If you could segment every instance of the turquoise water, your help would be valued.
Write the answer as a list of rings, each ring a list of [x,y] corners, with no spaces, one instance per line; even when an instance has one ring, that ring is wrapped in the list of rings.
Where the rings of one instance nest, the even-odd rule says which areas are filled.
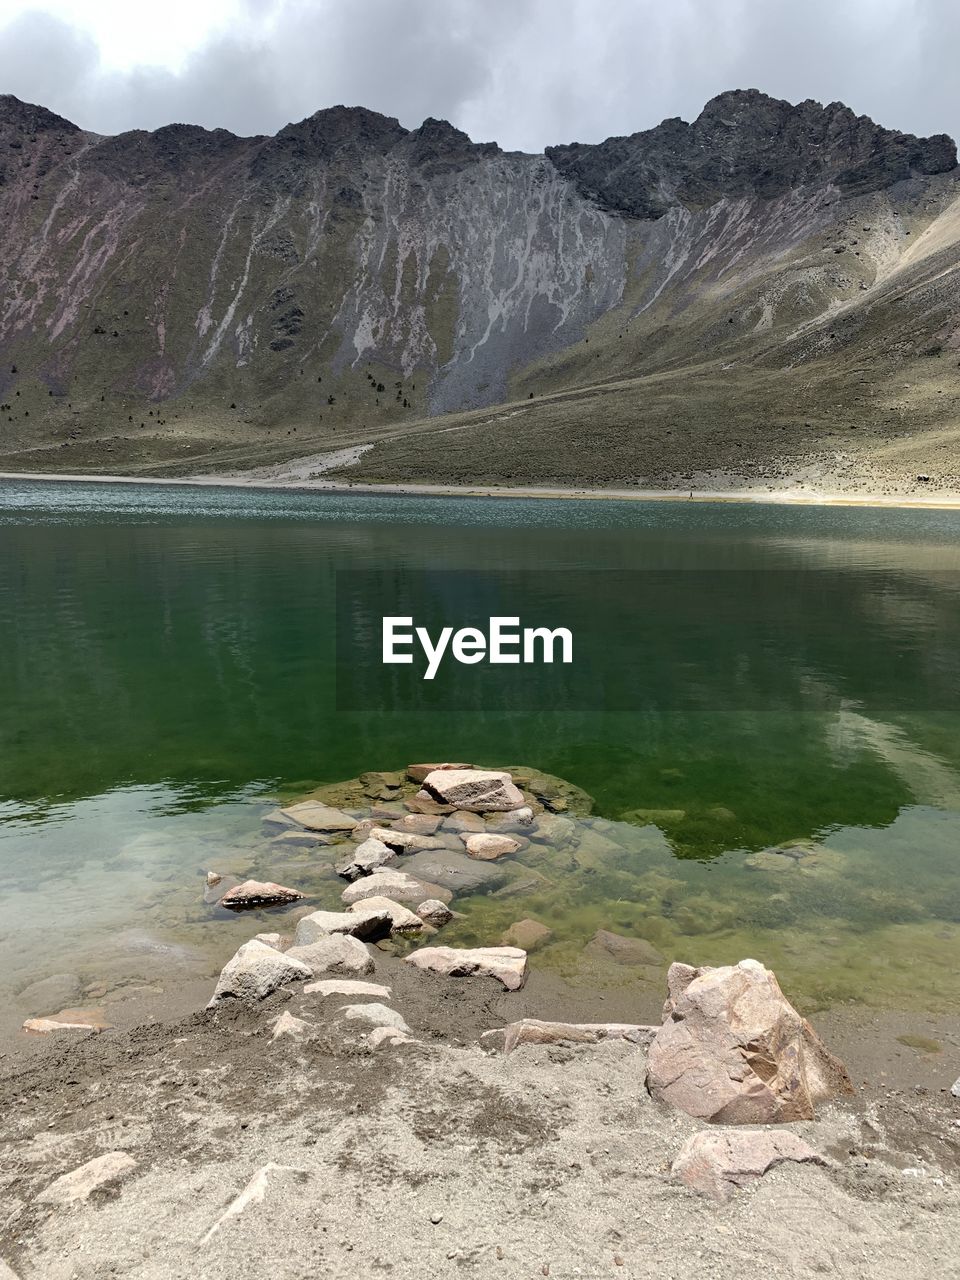
[[[939,512],[688,503],[400,498],[177,487],[10,482],[0,485],[0,870],[0,981],[15,989],[49,973],[77,973],[86,996],[176,972],[209,973],[265,920],[221,919],[199,900],[204,867],[302,879],[331,906],[338,891],[326,865],[283,862],[260,835],[260,816],[276,797],[421,758],[525,763],[569,779],[594,796],[594,814],[612,823],[596,856],[519,855],[545,879],[534,889],[470,899],[450,940],[490,940],[515,919],[532,914],[555,932],[536,960],[581,981],[635,980],[628,970],[604,973],[583,960],[583,945],[599,926],[648,939],[666,959],[714,962],[758,954],[811,1006],[847,998],[954,1008],[960,944],[960,657],[960,514]],[[578,644],[574,667],[448,670],[430,697],[383,677],[373,656],[379,638],[359,626],[356,652],[336,654],[337,575],[343,585],[376,573],[385,595],[410,583],[430,622],[460,621],[517,598],[573,630]],[[810,839],[822,852],[812,861],[750,859],[768,845]],[[365,673],[346,699],[344,663]]]

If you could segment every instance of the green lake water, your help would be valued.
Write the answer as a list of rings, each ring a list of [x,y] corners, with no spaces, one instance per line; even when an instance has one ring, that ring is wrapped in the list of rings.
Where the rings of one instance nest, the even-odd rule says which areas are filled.
[[[361,773],[434,758],[536,766],[589,791],[597,819],[579,852],[530,850],[516,860],[534,875],[517,890],[463,897],[447,942],[495,941],[512,921],[531,915],[553,929],[552,941],[532,958],[580,983],[662,982],[660,973],[604,963],[584,947],[598,927],[647,940],[665,959],[717,964],[753,955],[773,967],[805,1010],[845,1000],[943,1011],[960,1005],[960,513],[658,502],[429,499],[170,487],[4,482],[0,499],[0,990],[14,993],[51,974],[74,973],[88,1002],[135,985],[209,974],[276,913],[228,918],[200,902],[204,867],[294,883],[334,907],[341,887],[325,862],[268,846],[259,819],[275,800]],[[379,640],[360,604],[413,599],[420,621],[458,625],[514,608],[574,631],[574,665],[445,669],[433,687],[376,661]],[[801,860],[757,853],[796,839],[811,842],[816,854]]]

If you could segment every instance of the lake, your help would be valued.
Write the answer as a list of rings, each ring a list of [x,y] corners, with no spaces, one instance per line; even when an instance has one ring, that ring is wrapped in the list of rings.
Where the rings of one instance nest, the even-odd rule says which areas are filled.
[[[806,1012],[845,1000],[940,1011],[960,1008],[960,512],[591,500],[459,499],[28,481],[0,483],[0,984],[5,998],[52,974],[74,975],[84,1000],[216,971],[237,945],[278,915],[230,917],[201,903],[205,867],[291,882],[335,907],[340,886],[329,874],[266,844],[260,818],[275,802],[360,773],[434,759],[529,765],[567,779],[594,797],[596,855],[521,853],[542,879],[519,895],[483,893],[462,899],[445,942],[493,942],[513,920],[532,915],[554,931],[532,961],[584,984],[649,980],[629,967],[588,965],[583,948],[598,927],[647,940],[664,959],[719,964],[752,955],[770,965]],[[438,628],[511,612],[573,630],[573,665],[445,668],[429,686],[415,669],[381,667],[375,615],[380,602]],[[767,852],[788,842],[805,856]]]

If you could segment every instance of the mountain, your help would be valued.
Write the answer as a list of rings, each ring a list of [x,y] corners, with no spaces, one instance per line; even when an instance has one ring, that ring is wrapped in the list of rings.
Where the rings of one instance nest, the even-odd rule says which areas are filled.
[[[960,174],[954,142],[886,130],[838,103],[792,105],[749,90],[720,94],[691,124],[675,118],[631,136],[551,147],[542,155],[507,153],[432,118],[413,131],[364,108],[333,107],[268,137],[245,138],[182,124],[108,137],[88,133],[43,108],[0,96],[0,469],[177,474],[257,465],[363,443],[374,445],[349,474],[380,479],[514,480],[609,484],[678,483],[706,471],[754,472],[825,454],[931,476],[941,486],[960,473]]]

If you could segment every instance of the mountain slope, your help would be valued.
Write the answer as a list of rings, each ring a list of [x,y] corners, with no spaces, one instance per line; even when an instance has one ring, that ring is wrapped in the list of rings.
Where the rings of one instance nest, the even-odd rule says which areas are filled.
[[[475,143],[445,122],[428,120],[416,131],[362,108],[332,108],[269,137],[245,138],[183,125],[103,139],[16,99],[0,97],[0,469],[168,473],[249,466],[308,452],[376,442],[352,474],[380,479],[514,480],[614,484],[685,482],[690,472],[758,467],[825,449],[886,454],[910,471],[936,433],[939,484],[960,470],[958,359],[960,348],[960,185],[953,142],[887,131],[838,104],[792,106],[749,90],[715,98],[692,125],[672,119],[652,130],[590,146],[572,143],[533,157]],[[920,441],[897,451],[906,420]]]

